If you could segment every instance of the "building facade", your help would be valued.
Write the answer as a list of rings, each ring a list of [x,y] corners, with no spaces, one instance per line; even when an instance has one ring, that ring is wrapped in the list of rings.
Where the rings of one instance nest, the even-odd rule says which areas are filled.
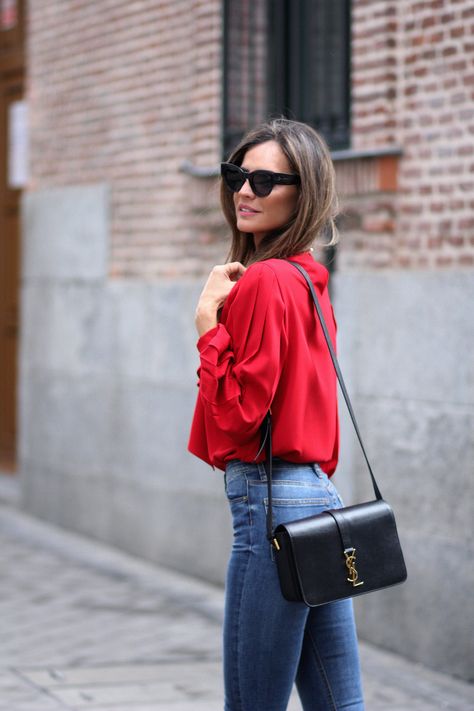
[[[17,470],[23,507],[39,516],[159,562],[221,583],[231,537],[221,475],[185,452],[196,389],[194,306],[209,268],[226,259],[228,235],[219,212],[216,174],[221,157],[246,127],[275,112],[311,122],[324,133],[332,149],[341,201],[340,242],[334,255],[318,249],[316,257],[330,264],[342,364],[383,494],[395,508],[409,573],[407,584],[357,601],[360,635],[432,667],[469,679],[472,674],[472,642],[468,627],[470,540],[466,533],[473,521],[474,395],[472,307],[474,291],[474,9],[471,0],[244,1],[230,0],[104,0],[100,3],[46,0],[18,7],[16,23],[1,30],[5,46],[0,65],[3,87],[13,72],[7,40],[12,31],[23,53],[24,96],[28,117],[28,175],[16,188],[11,181],[2,190],[4,223],[13,194],[21,203],[21,259],[10,295],[19,291]],[[368,477],[343,412],[343,452],[336,480],[348,503],[371,496]]]

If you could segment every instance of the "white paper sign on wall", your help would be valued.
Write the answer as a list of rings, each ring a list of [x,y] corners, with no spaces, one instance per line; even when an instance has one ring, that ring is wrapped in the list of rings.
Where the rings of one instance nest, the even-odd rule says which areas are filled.
[[[13,189],[23,188],[27,185],[29,156],[28,145],[28,124],[27,105],[25,100],[21,100],[10,103],[8,110],[8,124],[9,128],[8,135],[9,139],[8,152],[8,186]]]

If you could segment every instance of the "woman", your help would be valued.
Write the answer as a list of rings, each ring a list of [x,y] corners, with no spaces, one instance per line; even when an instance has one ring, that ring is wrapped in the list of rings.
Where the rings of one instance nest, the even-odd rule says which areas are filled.
[[[224,646],[225,711],[285,711],[294,681],[305,711],[363,711],[357,642],[351,599],[309,609],[302,603],[288,602],[282,596],[272,549],[265,531],[267,492],[264,452],[259,453],[262,421],[271,406],[273,425],[273,496],[274,524],[343,506],[336,489],[329,479],[337,465],[339,436],[335,373],[303,275],[285,259],[290,258],[305,267],[315,285],[331,338],[335,342],[336,328],[328,293],[328,271],[311,256],[313,240],[330,231],[334,241],[336,201],[334,172],[328,149],[319,135],[306,124],[279,119],[259,127],[247,135],[222,167],[221,199],[223,211],[233,233],[228,263],[213,268],[199,299],[195,321],[199,337],[197,346],[200,353],[199,390],[189,442],[190,452],[225,472],[224,481],[233,519],[234,541],[227,574]]]

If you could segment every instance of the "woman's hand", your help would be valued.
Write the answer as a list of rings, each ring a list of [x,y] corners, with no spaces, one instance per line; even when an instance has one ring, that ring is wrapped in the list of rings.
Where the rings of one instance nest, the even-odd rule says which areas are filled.
[[[228,295],[235,284],[247,269],[239,262],[232,262],[222,265],[218,265],[213,268],[203,289],[198,302],[195,315],[195,324],[200,337],[206,332],[217,325],[217,312],[223,305]]]

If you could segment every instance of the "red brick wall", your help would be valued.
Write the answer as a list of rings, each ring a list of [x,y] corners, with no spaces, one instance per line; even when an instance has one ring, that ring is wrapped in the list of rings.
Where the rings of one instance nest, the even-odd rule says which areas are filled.
[[[111,187],[111,274],[133,276],[188,274],[200,272],[202,261],[213,260],[213,227],[202,230],[202,217],[210,199],[202,184],[197,187],[199,198],[189,199],[194,180],[179,171],[185,159],[199,166],[215,165],[220,157],[220,94],[221,0],[160,0],[86,2],[57,0],[29,1],[28,92],[31,121],[31,189],[106,181]]]
[[[397,31],[398,25],[397,6],[406,4],[395,0],[355,0],[353,4],[352,27],[352,138],[353,148],[359,149],[366,148],[370,149],[397,142],[396,127],[397,48]]]
[[[215,180],[190,177],[179,169],[185,159],[201,167],[216,166],[221,156],[221,0],[103,0],[99,3],[57,0],[29,1],[28,92],[31,119],[32,189],[104,181],[111,185],[111,275],[150,277],[201,274],[226,254],[225,230],[219,214]],[[337,162],[343,209],[339,268],[447,268],[474,265],[474,8],[471,0],[353,0],[353,148],[362,150],[399,145],[402,157],[394,159],[395,173],[389,181],[381,179],[382,167],[376,159]]]
[[[401,146],[403,153],[398,166],[398,192],[376,191],[360,198],[355,189],[343,201],[348,229],[343,235],[340,251],[340,266],[346,268],[364,266],[418,268],[472,267],[474,263],[474,6],[471,0],[433,0],[417,1],[354,0],[353,84],[353,148],[371,148],[391,144]]]

